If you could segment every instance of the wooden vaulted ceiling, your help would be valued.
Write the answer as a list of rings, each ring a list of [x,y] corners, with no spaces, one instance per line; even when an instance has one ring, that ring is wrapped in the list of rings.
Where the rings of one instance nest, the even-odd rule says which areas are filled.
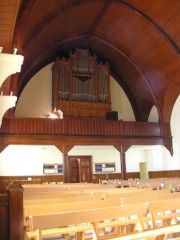
[[[19,53],[24,55],[24,62],[21,73],[16,78],[16,84],[6,84],[8,80],[4,82],[2,89],[6,90],[7,86],[15,91],[17,96],[19,96],[28,82],[34,74],[47,64],[55,60],[54,58],[68,55],[69,51],[74,51],[77,47],[82,48],[89,48],[91,52],[96,54],[99,61],[109,62],[111,74],[117,81],[124,90],[130,101],[137,121],[147,121],[151,108],[155,105],[158,111],[160,122],[169,122],[171,115],[173,106],[180,92],[180,60],[179,56],[180,50],[180,0],[86,0],[8,0],[0,0],[0,44],[3,48],[3,52],[11,53],[16,46]]]

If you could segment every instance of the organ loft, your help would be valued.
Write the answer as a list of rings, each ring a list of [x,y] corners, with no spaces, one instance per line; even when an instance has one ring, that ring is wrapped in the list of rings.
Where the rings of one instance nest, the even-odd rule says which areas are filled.
[[[89,50],[85,49],[76,49],[75,53],[70,53],[68,58],[57,58],[53,66],[52,71],[53,86],[52,89],[52,104],[53,109],[57,108],[62,110],[65,117],[78,117],[82,118],[86,117],[91,118],[108,118],[108,116],[114,114],[111,110],[110,78],[110,74],[109,67],[108,63],[98,62],[96,56],[91,54]],[[116,120],[118,118],[115,116]]]

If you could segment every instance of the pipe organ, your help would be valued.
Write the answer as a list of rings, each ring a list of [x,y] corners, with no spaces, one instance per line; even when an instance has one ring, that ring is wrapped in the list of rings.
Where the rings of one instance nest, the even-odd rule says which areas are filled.
[[[98,63],[96,56],[92,56],[88,50],[82,49],[77,49],[74,54],[70,53],[69,58],[56,59],[52,69],[52,108],[60,109],[64,112],[64,117],[77,117],[100,118],[105,118],[107,113],[112,111],[111,110],[110,81],[109,64]]]

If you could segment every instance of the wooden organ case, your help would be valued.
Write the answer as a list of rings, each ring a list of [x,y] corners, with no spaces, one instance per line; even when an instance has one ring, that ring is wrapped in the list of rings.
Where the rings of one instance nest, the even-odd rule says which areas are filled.
[[[99,118],[105,118],[107,113],[111,111],[110,83],[109,65],[107,64],[98,63],[96,57],[91,55],[88,50],[82,49],[77,49],[74,54],[70,54],[69,58],[56,59],[52,69],[52,78],[53,82],[52,87],[52,108],[60,109],[63,113],[64,117],[76,117]]]

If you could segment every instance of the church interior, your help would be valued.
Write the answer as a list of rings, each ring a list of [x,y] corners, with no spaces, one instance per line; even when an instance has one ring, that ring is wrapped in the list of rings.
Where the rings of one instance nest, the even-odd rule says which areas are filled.
[[[0,231],[0,240],[59,239],[94,240],[153,239],[180,239],[180,131],[179,127],[180,117],[180,13],[180,0],[174,0],[56,0],[0,0],[0,206],[0,220],[2,224]]]

